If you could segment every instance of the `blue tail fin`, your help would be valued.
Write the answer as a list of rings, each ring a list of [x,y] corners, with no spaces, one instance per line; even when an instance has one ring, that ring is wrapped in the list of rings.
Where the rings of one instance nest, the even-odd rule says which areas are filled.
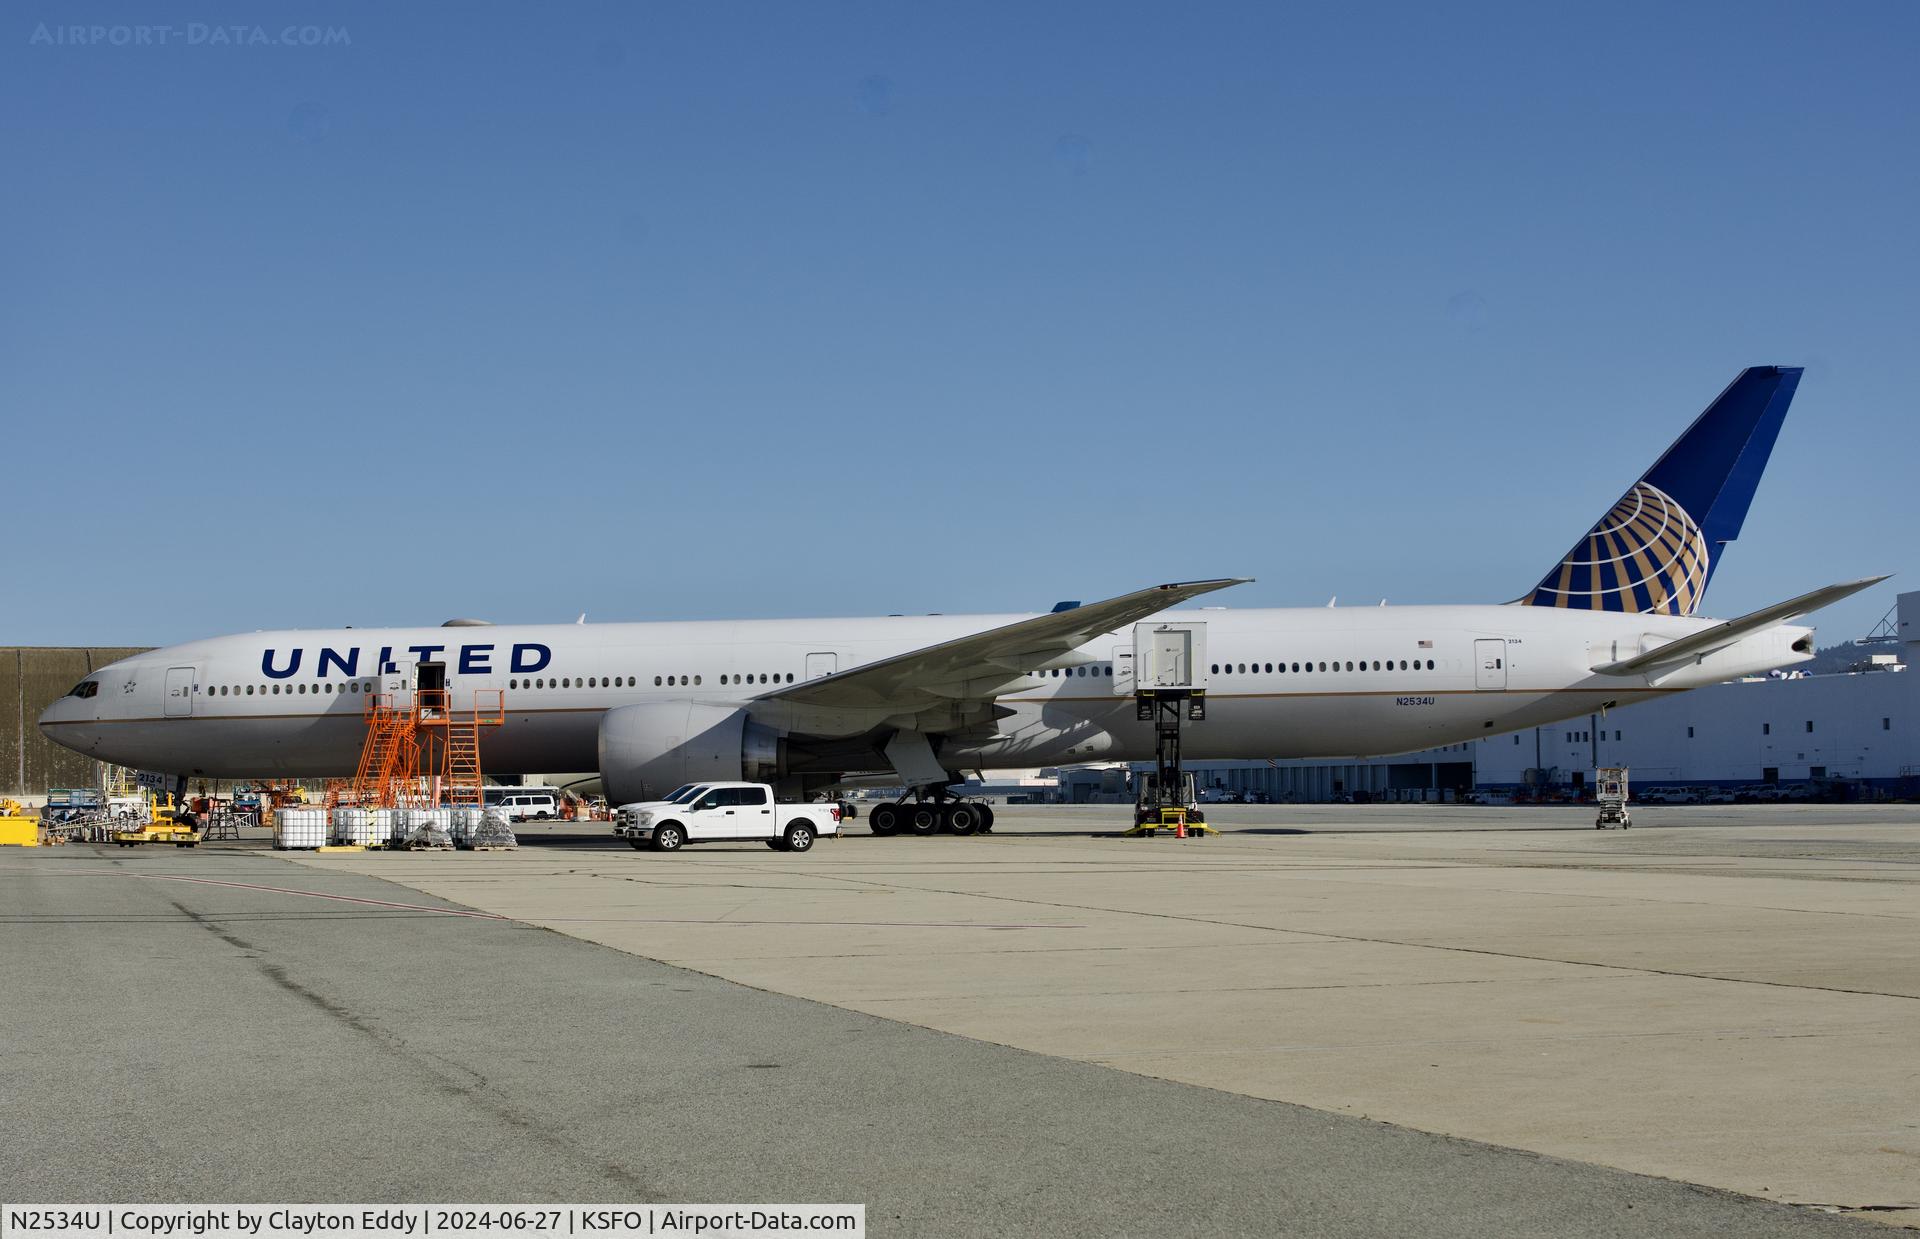
[[[1723,548],[1738,535],[1803,370],[1798,368],[1757,367],[1744,370],[1682,435],[1520,603],[1528,605],[1609,611],[1691,615],[1696,612]]]

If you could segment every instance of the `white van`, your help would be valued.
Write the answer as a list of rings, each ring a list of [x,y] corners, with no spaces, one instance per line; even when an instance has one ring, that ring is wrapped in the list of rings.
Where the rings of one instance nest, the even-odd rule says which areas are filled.
[[[559,817],[560,803],[558,794],[550,789],[503,788],[498,790],[498,796],[490,794],[486,797],[488,806],[501,808],[510,822],[521,822],[529,820],[553,820]]]

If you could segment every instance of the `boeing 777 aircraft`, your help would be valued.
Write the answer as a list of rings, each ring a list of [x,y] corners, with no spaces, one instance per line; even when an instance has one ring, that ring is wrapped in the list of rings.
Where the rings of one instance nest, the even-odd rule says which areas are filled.
[[[1163,585],[1046,614],[420,628],[257,632],[161,648],[104,667],[46,710],[39,723],[55,741],[89,756],[150,771],[225,778],[351,775],[362,748],[367,694],[446,686],[457,709],[476,690],[503,690],[506,722],[482,733],[488,773],[599,769],[612,802],[634,801],[694,779],[763,779],[799,795],[870,775],[897,781],[940,806],[962,771],[1153,757],[1154,724],[1137,719],[1130,681],[1137,636],[1164,624],[1201,625],[1194,684],[1207,690],[1208,716],[1184,741],[1189,759],[1389,755],[1542,724],[1801,662],[1813,654],[1812,629],[1788,622],[1885,578],[1831,585],[1724,623],[1695,616],[1723,549],[1737,536],[1802,371],[1762,366],[1744,371],[1534,587],[1509,604],[1289,609],[1168,609],[1240,582],[1222,579]]]

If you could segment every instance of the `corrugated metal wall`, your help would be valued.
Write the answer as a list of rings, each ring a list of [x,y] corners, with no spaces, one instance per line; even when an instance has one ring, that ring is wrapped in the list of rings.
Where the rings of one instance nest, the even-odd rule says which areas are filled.
[[[42,710],[98,667],[142,651],[140,647],[112,648],[0,647],[0,794],[38,796],[50,787],[92,786],[98,779],[96,762],[47,741],[35,723]]]

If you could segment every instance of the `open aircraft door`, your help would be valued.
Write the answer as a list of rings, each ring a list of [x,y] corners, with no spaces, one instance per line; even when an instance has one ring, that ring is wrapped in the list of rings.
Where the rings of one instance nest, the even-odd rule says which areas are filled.
[[[196,669],[190,666],[184,667],[171,667],[166,670],[164,711],[165,717],[185,717],[193,715],[192,704],[196,680]]]
[[[1503,690],[1507,687],[1506,643],[1504,639],[1480,639],[1475,641],[1475,690]]]

